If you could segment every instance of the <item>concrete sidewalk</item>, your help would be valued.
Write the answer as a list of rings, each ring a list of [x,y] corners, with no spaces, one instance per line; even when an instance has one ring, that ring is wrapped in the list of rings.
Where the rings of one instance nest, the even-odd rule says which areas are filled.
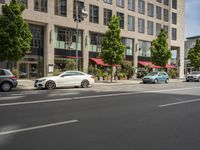
[[[142,80],[140,79],[134,79],[136,80],[130,79],[132,80],[121,80],[113,81],[111,84],[110,80],[106,81],[96,81],[94,86],[108,86],[119,85],[134,84],[138,84],[142,82]],[[32,90],[37,89],[34,86],[34,82],[35,82],[34,80],[26,79],[19,79],[18,81],[18,85],[16,89],[19,90]],[[183,82],[183,80],[175,79],[170,79],[169,83],[170,81],[170,83],[173,82]]]

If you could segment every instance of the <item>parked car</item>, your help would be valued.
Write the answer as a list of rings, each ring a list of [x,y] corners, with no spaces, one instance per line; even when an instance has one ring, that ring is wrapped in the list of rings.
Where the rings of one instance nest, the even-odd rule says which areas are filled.
[[[192,81],[196,81],[200,82],[200,71],[196,71],[192,72],[192,73],[187,75],[186,78],[186,82]]]
[[[38,88],[55,89],[53,88],[60,87],[74,87],[79,86],[83,88],[89,87],[90,85],[94,84],[94,80],[93,76],[79,71],[66,71],[56,76],[48,77],[44,77],[36,80],[34,86]]]
[[[151,73],[150,73],[145,76],[144,76],[142,80],[143,80],[143,83],[155,83],[156,84],[162,82],[168,83],[169,81],[169,77],[167,73],[165,72],[153,72]]]
[[[17,87],[17,85],[18,83],[16,78],[9,70],[5,69],[0,69],[0,90],[4,91],[5,92],[9,91],[13,88]]]

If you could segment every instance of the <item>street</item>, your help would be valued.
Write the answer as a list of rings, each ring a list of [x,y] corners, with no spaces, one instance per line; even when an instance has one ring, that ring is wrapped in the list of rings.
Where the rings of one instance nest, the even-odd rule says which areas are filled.
[[[36,90],[22,91],[0,92],[0,150],[199,150],[200,148],[200,108],[200,83],[196,82],[178,82],[180,83],[158,84],[134,84],[114,85],[114,83],[106,86],[94,86],[90,88],[72,88],[49,90]]]

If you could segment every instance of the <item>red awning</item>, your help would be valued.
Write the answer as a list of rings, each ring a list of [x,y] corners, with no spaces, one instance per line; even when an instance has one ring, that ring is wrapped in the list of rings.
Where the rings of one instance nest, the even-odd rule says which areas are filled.
[[[167,68],[177,68],[173,65],[168,64],[164,67]]]
[[[144,61],[138,61],[138,63],[144,66],[149,66],[151,68],[160,68],[162,67],[152,64],[152,62]]]
[[[90,60],[94,62],[98,65],[103,66],[110,66],[107,64],[105,64],[103,60],[99,58],[89,58]]]

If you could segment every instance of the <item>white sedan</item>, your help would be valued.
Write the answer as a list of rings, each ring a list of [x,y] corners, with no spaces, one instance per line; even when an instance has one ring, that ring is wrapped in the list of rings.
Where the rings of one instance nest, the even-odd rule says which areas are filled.
[[[40,88],[53,89],[57,87],[74,87],[78,86],[84,88],[90,87],[89,86],[94,84],[94,79],[92,75],[89,75],[85,73],[78,71],[66,71],[56,76],[46,77],[40,78],[35,81],[35,87]]]

